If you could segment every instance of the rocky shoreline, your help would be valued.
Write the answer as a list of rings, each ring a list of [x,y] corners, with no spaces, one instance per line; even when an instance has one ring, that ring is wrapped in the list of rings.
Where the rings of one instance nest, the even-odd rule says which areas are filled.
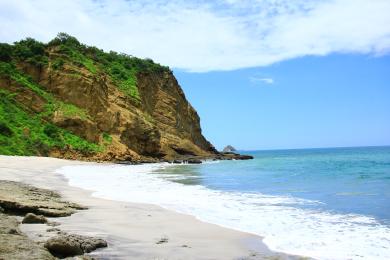
[[[50,219],[53,218],[69,216],[79,210],[85,210],[87,208],[74,203],[64,201],[58,193],[48,190],[38,188],[18,182],[0,180],[0,259],[38,259],[48,260],[60,258],[75,257],[72,259],[94,259],[87,254],[99,248],[107,247],[107,242],[100,238],[64,233],[58,226],[60,224]],[[47,225],[46,234],[40,235],[46,239],[43,241],[35,242],[22,232],[18,226],[22,223],[25,225]]]
[[[115,159],[111,162],[121,164],[132,164],[155,163],[159,163],[164,162],[176,164],[201,164],[206,161],[229,160],[250,160],[254,158],[253,156],[249,155],[245,155],[232,152],[222,152],[211,156],[191,156],[185,155],[181,156],[177,156],[174,158],[169,160],[167,159],[149,158],[145,158],[141,160],[127,160]],[[99,160],[91,160],[98,162],[104,162]],[[87,159],[86,161],[91,161]]]
[[[54,236],[53,246],[62,245],[66,242],[72,248],[88,250],[101,245],[102,241],[96,239],[103,239],[107,241],[108,246],[82,255],[71,257],[66,259],[168,259],[172,260],[191,259],[230,259],[234,260],[241,259],[251,260],[264,259],[308,259],[303,257],[289,255],[272,251],[264,243],[261,237],[247,233],[225,228],[201,221],[189,215],[182,214],[167,210],[155,205],[102,199],[91,196],[93,191],[70,186],[65,177],[57,173],[57,169],[68,166],[85,166],[98,167],[103,164],[41,157],[0,156],[0,198],[4,205],[19,205],[17,209],[8,209],[0,215],[0,260],[19,259],[57,259],[44,246]],[[21,223],[28,212],[38,216],[39,221],[47,222],[39,224],[25,224]],[[51,217],[46,215],[52,213],[55,208],[56,215],[72,214],[64,217]],[[20,208],[30,208],[33,212],[24,211],[17,213]]]

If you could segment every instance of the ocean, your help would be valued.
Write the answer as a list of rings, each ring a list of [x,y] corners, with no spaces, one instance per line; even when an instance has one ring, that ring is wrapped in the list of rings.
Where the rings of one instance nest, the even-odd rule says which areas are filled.
[[[168,209],[194,216],[203,221],[262,236],[271,250],[323,259],[390,259],[390,147],[359,147],[354,148],[299,149],[295,150],[256,151],[244,152],[254,156],[254,160],[242,161],[212,161],[197,165],[152,164],[131,166],[117,165],[70,166],[57,170],[68,179],[70,185],[95,191],[93,196],[122,201],[156,204]]]

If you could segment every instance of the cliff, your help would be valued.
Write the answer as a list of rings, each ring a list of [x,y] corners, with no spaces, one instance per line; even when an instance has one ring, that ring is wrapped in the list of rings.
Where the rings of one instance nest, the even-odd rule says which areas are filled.
[[[46,44],[28,38],[13,44],[0,44],[0,154],[17,155],[40,155],[75,159],[136,161],[185,158],[192,157],[215,157],[218,153],[202,134],[198,114],[187,100],[180,86],[169,68],[159,65],[148,59],[139,59],[128,55],[111,52],[107,53],[94,47],[85,46],[73,37],[62,33],[53,40]]]

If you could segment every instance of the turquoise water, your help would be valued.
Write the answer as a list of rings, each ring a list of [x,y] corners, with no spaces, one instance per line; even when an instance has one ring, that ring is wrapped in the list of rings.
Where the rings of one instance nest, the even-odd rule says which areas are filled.
[[[118,165],[89,165],[67,166],[57,171],[69,179],[70,185],[94,191],[93,196],[114,200],[153,204],[182,213],[191,215],[203,221],[262,236],[265,244],[272,250],[321,259],[365,259],[386,260],[390,259],[390,147],[367,147],[361,148],[308,149],[296,150],[262,151],[249,152],[256,159],[245,161],[221,161],[209,162],[199,165],[150,164],[130,166]]]
[[[289,196],[318,201],[322,203],[308,205],[304,204],[296,206],[314,208],[333,212],[361,214],[374,217],[383,223],[390,223],[390,147],[360,147],[358,148],[337,148],[261,151],[245,152],[254,156],[255,160],[243,161],[225,161],[218,163],[181,167],[165,170],[171,174],[176,172],[181,178],[172,180],[187,184],[196,184],[205,186],[211,189],[239,192],[259,192],[263,194]]]

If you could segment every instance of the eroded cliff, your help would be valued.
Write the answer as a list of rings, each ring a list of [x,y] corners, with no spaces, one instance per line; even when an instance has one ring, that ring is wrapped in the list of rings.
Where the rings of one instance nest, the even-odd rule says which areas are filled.
[[[112,52],[106,53],[99,49],[81,44],[75,38],[65,34],[61,34],[46,45],[29,38],[12,45],[0,44],[0,153],[5,154],[46,155],[65,158],[101,160],[122,160],[133,161],[170,159],[193,156],[202,157],[213,157],[218,153],[202,134],[199,117],[194,108],[190,105],[177,81],[169,68],[156,64],[150,60],[143,60],[130,56]]]

